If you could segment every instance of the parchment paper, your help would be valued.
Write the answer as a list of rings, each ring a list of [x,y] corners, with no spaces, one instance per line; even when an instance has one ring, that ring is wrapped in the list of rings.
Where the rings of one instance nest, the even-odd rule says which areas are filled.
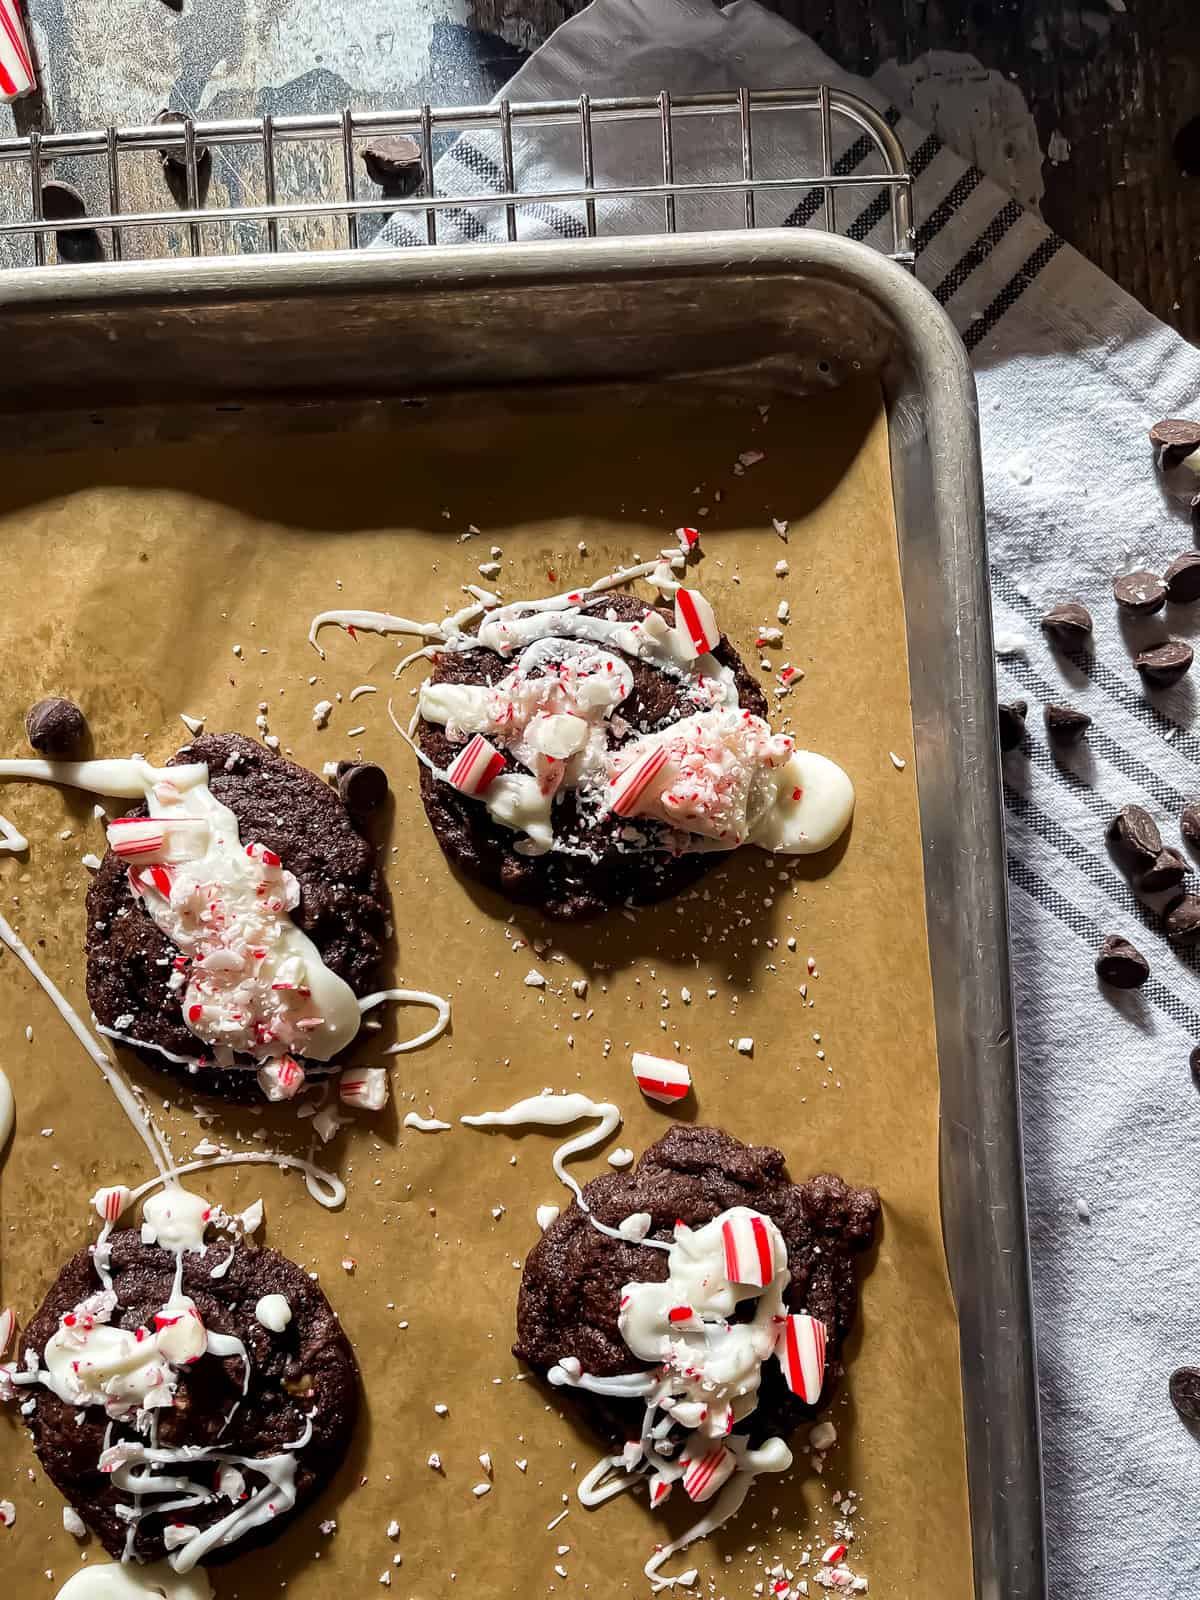
[[[867,387],[771,408],[677,405],[664,394],[506,408],[499,397],[452,416],[413,412],[399,432],[233,441],[7,462],[0,494],[0,549],[15,599],[5,628],[0,747],[21,754],[23,709],[43,693],[67,693],[87,707],[97,754],[166,756],[188,737],[179,712],[252,733],[261,701],[285,751],[312,767],[361,752],[389,769],[395,804],[375,827],[395,904],[394,980],[453,998],[453,1033],[418,1054],[393,1059],[394,1104],[385,1115],[362,1117],[324,1152],[350,1185],[344,1212],[320,1211],[295,1176],[253,1167],[190,1180],[215,1200],[267,1202],[266,1240],[317,1271],[357,1348],[366,1405],[353,1454],[323,1498],[275,1545],[214,1574],[218,1596],[372,1594],[383,1572],[404,1596],[646,1592],[640,1569],[654,1544],[694,1521],[684,1504],[656,1516],[630,1495],[588,1514],[572,1493],[598,1446],[509,1355],[519,1264],[536,1237],[535,1206],[568,1201],[549,1169],[554,1136],[402,1130],[409,1109],[451,1121],[553,1086],[618,1101],[626,1116],[618,1141],[638,1152],[669,1126],[667,1114],[640,1101],[629,1070],[630,1051],[684,1052],[698,1086],[691,1114],[785,1150],[794,1177],[829,1168],[882,1191],[885,1221],[833,1415],[841,1439],[818,1480],[800,1438],[790,1480],[761,1480],[739,1520],[670,1570],[697,1564],[718,1595],[750,1595],[772,1562],[828,1543],[840,1490],[861,1497],[852,1562],[881,1597],[971,1591],[956,1328],[940,1239],[936,1150],[937,1080],[902,613],[883,419],[877,392]],[[712,872],[698,895],[580,929],[556,927],[466,885],[448,868],[422,820],[412,759],[386,720],[388,693],[406,721],[417,676],[393,687],[390,670],[411,643],[326,631],[324,662],[304,642],[311,614],[340,605],[439,617],[498,544],[505,595],[541,594],[655,552],[683,522],[704,528],[700,581],[732,639],[753,663],[755,630],[791,602],[784,647],[765,654],[805,673],[775,719],[853,774],[859,807],[843,851],[784,863],[745,850]],[[3,1164],[3,1300],[27,1320],[62,1258],[92,1235],[86,1199],[99,1183],[148,1176],[148,1163],[96,1071],[14,958],[0,958],[0,1057],[16,1088],[18,1128]],[[0,858],[0,904],[71,998],[83,1005],[84,852],[104,850],[90,795],[4,783],[0,807],[33,841],[27,859]],[[52,1594],[82,1558],[15,1416],[0,1421],[0,1494],[17,1502],[17,1526],[0,1534],[0,1566],[21,1595]],[[287,1107],[197,1116],[171,1081],[133,1062],[183,1158],[202,1137],[304,1148]],[[361,1038],[360,1058],[382,1063],[381,1045],[426,1026],[430,1013],[407,1010]],[[364,682],[379,686],[315,728],[312,705]],[[475,1498],[483,1452],[495,1465],[491,1492]],[[746,449],[767,453],[738,476],[732,466]],[[602,1155],[575,1164],[581,1179],[605,1169]],[[772,516],[791,522],[786,546],[771,529]]]

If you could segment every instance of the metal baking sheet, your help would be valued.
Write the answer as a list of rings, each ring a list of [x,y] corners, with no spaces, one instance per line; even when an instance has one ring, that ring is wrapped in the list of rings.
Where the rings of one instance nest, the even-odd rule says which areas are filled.
[[[544,385],[708,387],[727,396],[811,393],[869,373],[883,386],[904,603],[940,1089],[943,1229],[958,1309],[976,1587],[979,1600],[1033,1596],[1043,1591],[1034,1361],[1010,1002],[990,632],[973,388],[964,354],[942,313],[900,270],[837,237],[765,231],[757,234],[416,253],[402,257],[341,255],[232,263],[205,261],[5,274],[0,287],[12,357],[0,390],[8,439],[15,447],[147,442],[269,426],[382,430],[412,406],[435,405],[468,419],[484,405],[519,408]]]

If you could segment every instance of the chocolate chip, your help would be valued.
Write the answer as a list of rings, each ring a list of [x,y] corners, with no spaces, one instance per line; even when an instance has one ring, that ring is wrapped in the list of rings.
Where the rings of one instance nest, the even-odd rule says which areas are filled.
[[[1041,619],[1041,626],[1058,643],[1067,648],[1080,649],[1093,631],[1093,620],[1088,610],[1080,602],[1070,601],[1051,607]]]
[[[1168,912],[1165,921],[1168,940],[1173,944],[1181,946],[1195,944],[1200,938],[1200,896],[1184,894]]]
[[[83,713],[77,705],[65,698],[53,697],[36,702],[26,713],[25,724],[28,739],[34,749],[45,756],[60,756],[71,754],[87,735],[87,724]]]
[[[1113,581],[1113,591],[1116,601],[1124,610],[1137,615],[1151,615],[1162,609],[1166,601],[1167,587],[1161,576],[1144,569],[1117,575]]]
[[[58,180],[45,180],[41,186],[42,212],[45,220],[57,222],[74,221],[86,216],[86,204],[82,195],[74,186]],[[96,262],[106,260],[103,246],[95,229],[56,230],[55,241],[60,261],[75,264]]]
[[[1151,867],[1163,850],[1161,835],[1152,817],[1141,807],[1127,804],[1108,824],[1106,835],[1119,855],[1127,862],[1135,864],[1142,871]]]
[[[1047,734],[1056,742],[1062,745],[1074,745],[1080,742],[1093,720],[1085,713],[1067,705],[1049,704],[1044,708],[1044,718]]]
[[[1149,433],[1151,441],[1161,453],[1162,464],[1167,467],[1176,465],[1200,448],[1200,423],[1182,419],[1164,419],[1153,426]]]
[[[1134,659],[1134,664],[1147,684],[1156,687],[1168,687],[1178,682],[1189,670],[1193,661],[1193,650],[1188,644],[1178,640],[1169,640],[1161,644],[1138,653]]]
[[[1168,568],[1164,576],[1167,587],[1167,599],[1174,604],[1193,604],[1200,599],[1200,552],[1190,551],[1179,555]]]
[[[1157,893],[1178,887],[1189,870],[1188,864],[1179,852],[1167,846],[1139,879],[1139,888],[1148,893]]]
[[[1185,841],[1194,848],[1200,849],[1200,803],[1193,803],[1186,806],[1181,813],[1179,821],[1181,833]]]
[[[177,206],[183,209],[189,207],[185,146],[181,143],[176,146],[158,148],[163,165],[163,176]],[[204,204],[211,175],[212,162],[209,147],[197,141],[194,146],[197,174],[197,201],[200,206]],[[186,120],[184,113],[164,108],[154,119],[157,125],[180,125]]]
[[[368,177],[382,189],[388,198],[407,198],[419,192],[424,176],[420,144],[411,136],[389,136],[372,141],[361,153]]]
[[[1130,989],[1141,987],[1148,980],[1150,969],[1147,960],[1130,942],[1117,935],[1107,935],[1095,963],[1095,970],[1101,981],[1115,988]]]
[[[1200,1086],[1200,1046],[1196,1046],[1191,1050],[1189,1058],[1189,1066],[1194,1080],[1199,1088]]]
[[[1173,1372],[1169,1380],[1169,1393],[1172,1404],[1182,1419],[1191,1423],[1200,1423],[1200,1369],[1192,1367],[1182,1367]]]
[[[1028,711],[1028,705],[1026,701],[1018,699],[1010,703],[1000,703],[998,707],[999,733],[1001,750],[1007,752],[1018,748],[1023,742],[1026,736],[1026,718]]]
[[[375,809],[384,801],[388,792],[388,779],[382,768],[377,765],[366,763],[339,762],[336,776],[338,793],[343,803],[351,813],[360,815]]]

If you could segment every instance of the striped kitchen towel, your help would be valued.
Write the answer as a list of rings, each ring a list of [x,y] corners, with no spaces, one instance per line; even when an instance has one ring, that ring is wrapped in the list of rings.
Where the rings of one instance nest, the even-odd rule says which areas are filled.
[[[1051,1591],[1061,1600],[1154,1589],[1200,1595],[1200,1449],[1170,1409],[1166,1378],[1177,1364],[1200,1361],[1200,1323],[1193,1305],[1200,1249],[1200,1098],[1189,1074],[1189,1052],[1200,1039],[1200,958],[1167,945],[1158,901],[1137,896],[1104,848],[1104,824],[1124,802],[1152,812],[1168,844],[1179,845],[1178,812],[1200,792],[1199,672],[1166,691],[1144,690],[1131,658],[1147,641],[1197,634],[1200,608],[1174,608],[1142,622],[1117,616],[1112,575],[1138,565],[1160,572],[1194,541],[1189,516],[1190,472],[1157,473],[1145,431],[1158,417],[1200,413],[1200,356],[1049,230],[1005,190],[896,108],[903,81],[884,68],[871,83],[845,75],[793,27],[747,0],[718,11],[705,0],[597,0],[527,61],[504,93],[522,100],[830,83],[872,99],[896,127],[914,172],[918,275],[953,318],[974,360],[979,391],[1001,697],[1030,702],[1028,747],[1004,757],[1014,960],[1043,1413]],[[582,178],[577,127],[521,135],[515,154],[517,187],[568,188]],[[654,129],[598,126],[593,153],[598,184],[657,179],[661,156]],[[440,158],[438,192],[466,195],[503,188],[503,153],[496,138],[471,134]],[[675,158],[679,177],[738,177],[741,146],[712,118],[682,122]],[[1129,936],[1150,960],[1152,979],[1138,992],[1101,991],[1092,966],[1104,934]],[[1042,635],[1042,612],[1063,599],[1080,599],[1096,618],[1092,651],[1064,654]],[[755,170],[768,177],[795,173],[814,152],[796,149],[794,125],[774,127],[755,116]],[[840,203],[839,225],[855,237],[888,246],[887,197],[870,191]],[[520,237],[578,236],[586,230],[578,205],[523,206],[515,217]],[[600,232],[661,230],[662,200],[599,202]],[[758,200],[760,224],[819,225],[820,197],[779,191]],[[1087,739],[1065,752],[1047,742],[1041,708],[1066,701],[1094,719]],[[442,213],[440,239],[505,238],[505,211]],[[741,198],[679,202],[680,228],[742,225]],[[870,172],[868,142],[844,136],[834,152],[839,173]],[[377,244],[425,243],[425,231],[393,216]]]

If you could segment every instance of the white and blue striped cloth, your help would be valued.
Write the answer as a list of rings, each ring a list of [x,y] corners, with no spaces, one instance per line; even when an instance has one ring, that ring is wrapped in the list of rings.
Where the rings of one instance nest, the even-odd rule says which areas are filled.
[[[781,87],[825,81],[871,98],[896,126],[914,172],[919,276],[955,321],[974,360],[980,399],[996,631],[1026,642],[1000,662],[1001,697],[1030,701],[1030,748],[1004,758],[1011,911],[1043,1414],[1050,1591],[1062,1600],[1131,1593],[1200,1595],[1200,1446],[1173,1415],[1166,1388],[1173,1367],[1200,1360],[1200,1097],[1187,1069],[1191,1047],[1200,1041],[1200,956],[1168,947],[1159,914],[1135,894],[1105,851],[1104,825],[1121,803],[1138,802],[1159,819],[1165,842],[1178,845],[1178,811],[1200,792],[1200,737],[1194,729],[1200,671],[1167,692],[1145,693],[1131,654],[1152,638],[1200,633],[1200,606],[1131,626],[1118,618],[1110,589],[1113,572],[1142,563],[1159,571],[1194,542],[1186,499],[1156,472],[1145,431],[1157,417],[1200,413],[1200,357],[986,176],[888,102],[886,73],[874,85],[841,73],[809,40],[750,0],[717,11],[705,0],[597,0],[533,56],[504,92],[513,100]],[[517,144],[518,187],[567,187],[580,181],[579,135],[573,128]],[[438,192],[468,195],[504,186],[496,138],[472,134],[440,158]],[[597,182],[655,180],[661,153],[652,135],[604,131],[595,142]],[[1152,979],[1139,993],[1100,992],[1092,963],[1107,932],[1129,936],[1151,961]],[[688,123],[677,148],[677,176],[737,177],[729,139],[700,119]],[[1038,625],[1045,608],[1063,599],[1081,599],[1095,615],[1094,651],[1069,657],[1048,645]],[[1086,742],[1062,756],[1049,747],[1039,713],[1047,701],[1073,703],[1095,719]],[[856,237],[888,247],[887,199],[869,192],[842,205],[839,224]],[[755,114],[755,171],[768,177],[796,171],[795,129],[761,127]],[[521,238],[583,234],[582,208],[538,205],[517,213]],[[616,201],[600,205],[600,232],[658,231],[662,201]],[[780,191],[759,200],[759,223],[819,224],[820,199]],[[440,239],[505,238],[505,212],[442,214]],[[681,228],[742,224],[740,198],[680,204]],[[835,152],[838,172],[868,171],[869,143],[846,137]],[[393,216],[378,244],[425,243],[425,231]]]

